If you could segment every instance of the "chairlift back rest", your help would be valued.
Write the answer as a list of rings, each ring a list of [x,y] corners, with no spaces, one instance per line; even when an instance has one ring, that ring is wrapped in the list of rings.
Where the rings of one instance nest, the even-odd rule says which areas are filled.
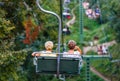
[[[50,54],[45,53],[41,53],[40,56],[45,57],[43,56],[50,57],[57,57],[58,55],[57,54],[49,53]]]
[[[39,73],[51,74],[55,74],[57,69],[57,59],[56,61],[57,57],[51,57],[41,56],[43,57],[38,57],[37,61],[36,72]]]
[[[38,57],[37,63],[36,70],[37,73],[50,74],[56,74],[57,72],[57,57]],[[60,65],[59,69],[60,67],[59,72],[61,74],[79,74],[79,58],[71,58],[61,57],[60,60]]]

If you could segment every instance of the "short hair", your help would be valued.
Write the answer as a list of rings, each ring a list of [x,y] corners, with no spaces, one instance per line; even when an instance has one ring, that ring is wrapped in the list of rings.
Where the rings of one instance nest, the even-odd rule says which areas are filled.
[[[45,43],[45,47],[47,50],[51,50],[53,47],[53,42],[52,41],[48,41]]]
[[[70,49],[74,49],[76,45],[76,42],[73,40],[69,40],[68,45],[69,50]]]

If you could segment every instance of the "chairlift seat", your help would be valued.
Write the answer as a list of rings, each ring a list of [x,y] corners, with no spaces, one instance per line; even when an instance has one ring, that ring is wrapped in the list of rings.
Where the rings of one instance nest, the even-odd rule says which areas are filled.
[[[67,12],[63,12],[63,16],[71,16],[71,14]]]
[[[77,58],[64,58],[66,57],[60,59],[60,74],[79,74],[80,73],[79,68],[80,70],[79,65],[79,59]]]
[[[37,60],[36,71],[37,73],[50,74],[56,74],[57,72],[57,57],[53,57],[41,56],[43,57],[38,57]],[[79,61],[80,62],[79,58],[75,58],[69,57],[71,58],[64,57],[60,57],[60,58],[59,73],[62,74],[79,74],[80,72],[79,67],[80,69],[79,65]]]
[[[36,72],[38,73],[51,74],[55,74],[57,71],[57,60],[56,59],[58,58],[54,57],[48,57],[44,56],[42,57],[38,57],[36,68]]]

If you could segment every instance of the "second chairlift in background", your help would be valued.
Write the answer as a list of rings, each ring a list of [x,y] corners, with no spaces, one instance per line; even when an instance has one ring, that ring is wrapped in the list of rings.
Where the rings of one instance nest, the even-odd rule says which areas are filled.
[[[97,5],[95,8],[95,9],[90,8],[89,4],[90,6],[89,2],[85,1],[84,3],[83,1],[83,7],[85,10],[85,14],[89,17],[87,18],[94,19],[99,18],[100,14],[100,10]]]
[[[71,32],[68,26],[65,26],[62,31],[64,33],[62,34],[69,35],[71,34]]]
[[[95,10],[94,10],[90,8],[85,10],[85,12],[88,17],[88,18],[93,19],[99,18],[100,14],[100,11],[98,7],[97,6]]]

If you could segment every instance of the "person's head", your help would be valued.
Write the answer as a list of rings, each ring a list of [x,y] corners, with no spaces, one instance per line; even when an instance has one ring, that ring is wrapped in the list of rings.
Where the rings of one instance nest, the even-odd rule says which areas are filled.
[[[73,40],[69,40],[68,45],[69,50],[70,49],[74,49],[76,45],[76,42]]]
[[[47,41],[45,44],[46,51],[47,50],[52,50],[53,48],[53,42],[51,41]]]
[[[100,49],[102,49],[102,45],[101,44]]]

